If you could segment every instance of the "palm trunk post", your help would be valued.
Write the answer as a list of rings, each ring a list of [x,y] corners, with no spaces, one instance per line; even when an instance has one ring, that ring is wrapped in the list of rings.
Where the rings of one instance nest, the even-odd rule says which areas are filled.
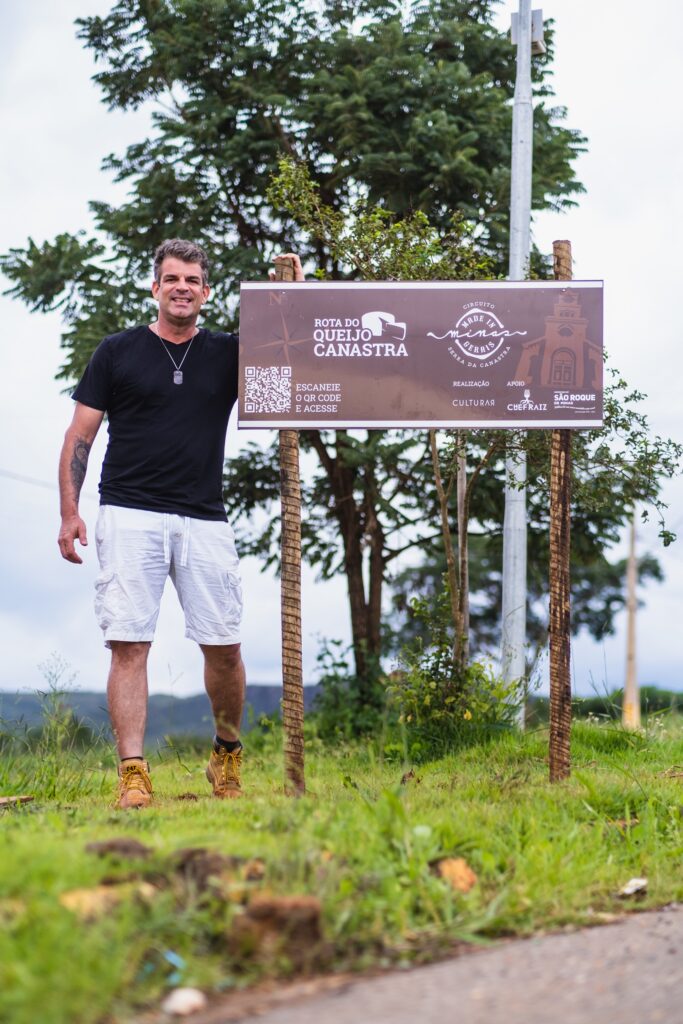
[[[549,773],[551,783],[568,778],[570,774],[571,694],[570,661],[571,648],[570,633],[570,553],[571,447],[571,431],[567,429],[554,429],[551,438],[550,500],[549,619],[550,703]],[[556,280],[572,280],[571,242],[556,240],[553,244],[554,270]]]
[[[283,690],[282,705],[284,736],[284,750],[285,792],[293,797],[305,794],[303,722],[304,714],[302,667],[301,596],[301,503],[298,431],[289,429],[279,431],[281,509],[281,615]],[[282,259],[275,264],[275,281],[294,281],[293,261]]]

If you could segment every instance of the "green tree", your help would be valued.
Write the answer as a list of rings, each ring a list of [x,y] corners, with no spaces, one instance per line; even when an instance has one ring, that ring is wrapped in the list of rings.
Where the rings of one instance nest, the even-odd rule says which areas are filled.
[[[425,493],[430,488],[431,474],[426,437],[416,431],[310,431],[299,432],[302,449],[318,457],[304,480],[302,503],[307,512],[302,525],[302,554],[327,578],[341,571],[346,574],[356,673],[359,679],[367,678],[370,665],[377,664],[382,648],[383,587],[395,561],[410,548],[431,543],[439,534],[425,511]],[[486,274],[488,264],[457,218],[444,236],[420,213],[401,219],[361,198],[343,213],[325,205],[303,165],[285,161],[269,193],[272,202],[295,216],[307,236],[323,244],[336,264],[354,270],[367,279],[468,279]],[[269,513],[278,498],[277,446],[265,451],[253,443],[226,464],[225,494],[238,518],[242,550],[265,558],[266,564],[277,561],[279,545],[278,517],[268,514],[264,528],[259,517],[255,530],[249,526],[250,517],[265,506]]]
[[[598,641],[614,632],[616,615],[625,607],[626,560],[609,558],[610,541],[615,541],[615,528],[627,526],[629,516],[628,504],[620,502],[621,510],[609,517],[610,540],[599,529],[606,527],[602,516],[575,499],[572,504],[571,589],[571,627],[574,635],[584,630]],[[481,480],[476,505],[480,516],[485,501],[489,503],[489,516],[485,520],[475,518],[468,540],[470,552],[470,634],[472,647],[479,652],[496,652],[500,645],[500,611],[502,596],[502,543],[503,499],[501,466],[490,467],[489,477]],[[416,596],[434,603],[442,591],[447,568],[442,546],[438,543],[425,549],[424,559],[420,564],[403,568],[391,579],[392,627],[386,642],[397,648],[419,634],[428,641],[423,622],[413,614],[411,599]],[[527,635],[530,665],[547,642],[548,548],[548,523],[547,492],[529,488],[528,493],[528,588]],[[653,554],[647,553],[638,561],[639,582],[661,582],[664,578],[660,563]],[[530,462],[530,480],[534,479],[538,467]],[[457,535],[457,526],[453,515],[451,527]],[[581,487],[580,479],[575,474],[574,485]]]
[[[319,456],[304,492],[303,553],[325,579],[344,570],[348,584],[356,674],[362,678],[382,650],[382,590],[398,558],[408,551],[421,553],[443,573],[444,540],[438,528],[440,506],[429,453],[431,443],[422,431],[300,432],[303,448]],[[608,369],[605,399],[605,428],[574,434],[573,551],[577,605],[576,626],[585,625],[597,636],[609,629],[618,606],[614,592],[618,568],[610,564],[604,549],[616,542],[637,501],[660,516],[660,532],[665,544],[673,538],[664,525],[660,481],[677,473],[683,447],[650,434],[647,420],[638,407],[643,395],[630,389],[617,373]],[[486,276],[490,266],[457,217],[443,235],[421,213],[401,220],[361,198],[343,213],[325,204],[304,166],[285,159],[270,192],[271,200],[289,213],[308,236],[321,242],[338,265],[351,268],[367,279],[448,280]],[[479,642],[484,642],[499,605],[503,510],[504,454],[510,440],[508,432],[477,430],[464,434],[469,480],[465,518],[470,520],[478,562],[471,585],[479,604],[474,618]],[[264,452],[253,446],[229,463],[225,490],[241,513],[243,548],[274,562],[277,557],[278,519],[268,514],[264,529],[252,514],[265,507],[269,513],[277,498],[276,447]],[[532,431],[522,437],[529,462],[529,505],[532,601],[540,603],[547,593],[550,439],[548,431]],[[455,475],[458,453],[463,450],[462,432],[440,432],[441,455],[448,487]],[[461,599],[453,617],[457,635],[469,588],[462,564],[457,579]],[[421,572],[414,569],[402,573],[402,583]],[[456,641],[455,662],[463,667]],[[338,537],[343,540],[343,557],[339,553]]]
[[[243,278],[261,278],[274,251],[296,246],[314,267],[328,276],[473,277],[497,272],[506,247],[514,52],[507,35],[492,25],[493,4],[487,0],[337,0],[319,6],[307,0],[210,0],[117,0],[107,16],[79,19],[79,36],[98,62],[97,83],[109,108],[150,110],[149,137],[104,160],[104,170],[129,186],[129,199],[118,206],[92,201],[93,234],[69,233],[13,250],[1,259],[13,293],[35,310],[62,310],[65,360],[58,376],[67,383],[75,382],[100,338],[146,316],[150,254],[161,238],[178,235],[200,239],[213,257],[213,302],[205,311],[208,326],[226,326],[226,310],[235,310],[235,285]],[[347,572],[357,664],[360,673],[380,646],[379,623],[383,582],[425,518],[425,463],[422,439],[409,435],[359,437],[341,434],[303,437],[318,466],[307,496],[306,552],[326,576],[340,566]],[[551,103],[552,32],[547,55],[535,61],[534,208],[564,208],[582,190],[572,167],[585,139],[564,124],[565,112]],[[228,465],[226,480],[234,510],[254,509],[272,496],[274,465],[269,453],[249,452]],[[268,192],[268,183],[282,155],[294,156],[315,186],[307,231],[300,206],[287,210],[282,189]],[[271,557],[274,524],[250,545]],[[326,230],[309,230],[323,210]],[[242,472],[248,465],[261,471],[249,482]],[[341,236],[348,221],[358,237]],[[419,543],[431,544],[429,529]]]
[[[148,108],[152,119],[149,137],[104,160],[103,169],[129,186],[129,200],[117,206],[93,200],[94,234],[69,233],[11,250],[1,262],[15,294],[35,310],[61,309],[65,318],[63,381],[77,380],[99,339],[146,315],[151,250],[165,237],[176,235],[200,239],[213,258],[213,302],[205,311],[208,326],[225,326],[227,308],[234,310],[237,282],[262,277],[274,251],[295,245],[318,267],[335,276],[344,272],[318,238],[304,248],[298,226],[267,198],[267,185],[283,154],[304,162],[325,204],[340,212],[360,195],[403,216],[421,210],[441,233],[449,231],[452,214],[459,211],[477,231],[479,244],[500,262],[506,245],[514,52],[508,37],[493,26],[491,0],[334,0],[320,5],[301,0],[117,0],[108,15],[79,19],[79,35],[100,66],[95,78],[110,109]],[[551,104],[552,33],[547,56],[535,60],[534,208],[566,208],[580,190],[572,164],[585,140],[563,124],[565,111]]]
[[[609,364],[606,369],[604,428],[573,433],[571,574],[572,578],[572,629],[575,634],[584,629],[597,640],[614,631],[614,617],[625,605],[625,560],[610,561],[609,549],[617,543],[637,504],[644,503],[641,515],[646,522],[653,515],[658,522],[660,540],[666,546],[676,539],[666,526],[660,491],[662,482],[679,474],[683,445],[652,434],[640,404],[645,395],[631,388]],[[504,465],[499,457],[503,445],[499,434],[498,457],[491,458],[473,493],[470,582],[473,601],[470,622],[474,644],[479,649],[498,650],[501,586]],[[527,522],[529,534],[527,634],[533,652],[546,643],[548,590],[550,433],[546,431],[529,431],[523,439],[528,459]],[[417,592],[434,598],[440,592],[447,565],[442,545],[431,547],[421,565],[403,571],[393,582],[393,603],[399,614],[397,628],[402,636],[410,636],[419,626],[410,614],[409,596]],[[468,434],[468,471],[470,478],[484,454],[496,444],[496,432],[471,430]],[[454,431],[442,438],[442,456],[448,480],[453,478],[459,442]],[[663,580],[662,570],[655,557],[648,553],[639,561],[640,580]],[[454,514],[452,532],[458,531]]]

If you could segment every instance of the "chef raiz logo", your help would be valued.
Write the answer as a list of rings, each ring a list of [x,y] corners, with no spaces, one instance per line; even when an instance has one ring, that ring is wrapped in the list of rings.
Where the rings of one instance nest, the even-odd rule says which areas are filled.
[[[502,360],[510,351],[510,347],[506,342],[514,336],[525,337],[528,331],[510,331],[494,312],[495,304],[488,302],[474,302],[464,305],[462,314],[451,329],[442,334],[428,332],[427,336],[437,340],[452,339],[453,343],[448,350],[454,359],[464,365],[483,367],[489,366]]]
[[[526,412],[542,412],[547,411],[547,403],[540,403],[532,401],[530,389],[524,389],[523,395],[523,399],[519,402],[507,404],[507,410],[511,412],[513,411]]]

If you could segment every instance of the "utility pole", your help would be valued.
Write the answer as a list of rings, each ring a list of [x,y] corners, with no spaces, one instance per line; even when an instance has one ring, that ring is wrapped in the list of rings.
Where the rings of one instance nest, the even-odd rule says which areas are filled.
[[[517,46],[517,64],[513,111],[510,228],[509,280],[524,280],[527,276],[530,247],[533,129],[533,115],[531,73],[532,45],[536,52],[543,52],[541,11],[531,11],[531,0],[519,0],[519,13],[512,18],[512,37]],[[503,536],[502,611],[502,672],[505,683],[511,683],[525,676],[527,566],[526,495],[526,454],[520,447],[518,452],[507,452],[506,463],[505,507]],[[524,710],[523,706],[519,724],[524,725]]]
[[[632,730],[637,730],[641,728],[640,696],[637,678],[636,649],[637,573],[635,513],[631,521],[629,553],[627,564],[627,642],[626,675],[622,714],[622,724],[625,729]]]

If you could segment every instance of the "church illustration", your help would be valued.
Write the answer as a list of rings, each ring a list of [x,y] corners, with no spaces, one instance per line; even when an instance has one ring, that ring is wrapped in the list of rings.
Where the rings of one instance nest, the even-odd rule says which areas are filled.
[[[600,346],[587,339],[587,319],[582,317],[578,291],[561,290],[554,306],[554,314],[545,318],[545,334],[538,339],[524,342],[521,347],[522,351],[515,376],[526,383],[544,387],[580,389],[584,391],[593,391],[600,388],[602,376],[602,354]]]

